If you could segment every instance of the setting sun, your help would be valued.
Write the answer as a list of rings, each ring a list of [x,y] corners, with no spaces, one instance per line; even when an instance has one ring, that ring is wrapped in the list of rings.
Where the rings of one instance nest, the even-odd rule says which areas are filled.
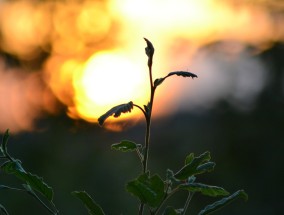
[[[9,55],[15,56],[23,67],[23,72],[40,72],[38,78],[44,81],[51,97],[56,98],[66,108],[68,117],[93,122],[97,122],[98,117],[113,106],[131,101],[142,106],[148,103],[149,97],[149,83],[144,50],[145,46],[142,37],[149,38],[155,45],[156,54],[154,58],[153,79],[161,78],[171,71],[193,69],[193,57],[203,46],[220,41],[237,41],[244,44],[259,47],[268,47],[271,41],[283,41],[284,34],[281,16],[272,16],[264,3],[249,4],[241,3],[236,4],[231,1],[203,0],[204,1],[185,0],[173,1],[151,0],[139,1],[134,0],[82,1],[25,1],[0,1],[0,49]],[[175,108],[180,106],[173,101],[179,101],[176,95],[184,96],[183,90],[187,90],[186,97],[193,91],[183,82],[177,81],[167,82],[169,89],[165,96],[158,91],[154,108],[161,106],[171,106]],[[160,116],[164,113],[160,109],[155,116]],[[215,82],[210,75],[210,84]],[[130,115],[136,117],[135,113]]]
[[[128,57],[118,52],[100,52],[93,55],[85,64],[84,68],[74,79],[75,101],[77,111],[80,117],[85,118],[92,121],[97,119],[101,115],[114,106],[123,103],[131,101],[139,102],[143,102],[147,101],[147,92],[149,91],[143,89],[143,84],[145,81],[146,76],[139,66],[130,61]]]

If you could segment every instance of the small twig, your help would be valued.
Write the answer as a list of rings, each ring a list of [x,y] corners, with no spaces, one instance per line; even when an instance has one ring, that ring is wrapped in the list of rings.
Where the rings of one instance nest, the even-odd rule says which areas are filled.
[[[144,203],[141,202],[139,208],[139,213],[137,214],[142,215],[143,215],[144,207]]]
[[[140,105],[133,104],[133,106],[134,106],[141,110],[143,113],[145,117],[146,118],[147,118],[147,114],[142,107],[138,106]]]
[[[136,151],[139,158],[142,164],[143,164],[143,156],[139,149],[137,147]]]
[[[166,200],[168,196],[168,191],[170,187],[170,183],[167,183],[167,185],[164,197],[162,201],[158,207],[156,209],[153,214],[154,214],[154,215],[158,213],[163,204]]]
[[[188,196],[186,201],[185,204],[185,205],[183,209],[183,215],[185,215],[188,208],[190,202],[194,194],[194,191],[192,194],[189,192],[188,191]]]
[[[2,187],[2,189],[7,189],[15,191],[26,192],[26,190],[20,188],[16,188],[7,186],[3,186],[5,187]]]
[[[165,202],[174,194],[178,191],[179,191],[179,188],[176,188],[172,190],[168,195],[167,191],[166,193],[163,200],[155,211],[154,214],[154,215],[158,214],[159,211]],[[169,185],[167,188],[168,191],[169,187]]]

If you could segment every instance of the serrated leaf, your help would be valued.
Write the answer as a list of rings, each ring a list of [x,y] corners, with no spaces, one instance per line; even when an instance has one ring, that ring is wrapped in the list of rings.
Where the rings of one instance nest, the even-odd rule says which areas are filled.
[[[91,197],[87,192],[83,191],[73,191],[72,194],[73,195],[79,199],[80,199],[87,209],[90,215],[103,215],[105,214],[102,209]]]
[[[140,199],[140,201],[151,206],[152,207],[156,207],[159,205],[163,198],[165,193],[164,192],[164,183],[162,179],[157,175],[155,175],[151,177],[148,176],[148,173],[146,173],[139,176],[139,177],[132,181],[128,182],[126,186],[126,190],[132,194]]]
[[[185,161],[185,165],[189,164],[190,163],[191,163],[194,158],[194,153],[190,153],[186,158]]]
[[[112,116],[112,115],[117,118],[118,117],[123,113],[131,112],[131,111],[133,108],[133,102],[131,101],[128,103],[119,105],[112,108],[104,114],[98,118],[99,125],[101,125],[102,126],[105,121],[108,117]]]
[[[248,197],[244,190],[241,190],[237,191],[233,194],[218,201],[214,202],[214,203],[207,206],[202,210],[200,211],[198,215],[204,215],[209,214],[216,211],[230,203],[235,200],[239,198],[241,198],[247,201]]]
[[[175,174],[175,177],[180,180],[185,180],[192,176],[193,175],[203,173],[203,171],[200,171],[202,170],[197,168],[200,166],[211,159],[210,154],[208,151],[204,153],[197,157],[194,157],[191,162],[186,165]]]
[[[173,71],[175,72],[171,72],[165,77],[168,77],[174,75],[185,77],[192,77],[193,80],[193,78],[197,78],[199,77],[195,74],[190,72],[184,71]]]
[[[3,205],[1,203],[0,205],[0,215],[9,215],[7,211]]]
[[[137,143],[128,140],[124,140],[119,143],[113,144],[111,145],[111,149],[119,150],[120,151],[124,152],[128,152],[136,150],[136,149],[141,147],[141,145],[139,144],[135,144]]]
[[[187,184],[183,184],[179,186],[180,189],[187,190],[193,192],[200,192],[204,195],[215,197],[218,196],[225,196],[229,195],[229,192],[228,192],[224,189],[221,187],[214,186],[202,184],[200,183],[189,183]]]
[[[53,197],[53,191],[51,187],[46,184],[43,180],[43,179],[38,176],[25,171],[21,165],[21,163],[19,160],[15,160],[13,161],[8,161],[4,163],[1,167],[2,170],[8,174],[12,174],[14,175],[29,185],[33,189],[39,192],[40,193],[50,201],[52,201]]]
[[[7,129],[3,136],[1,146],[0,148],[3,155],[6,155],[7,153],[7,145],[9,137],[9,129]]]
[[[174,209],[173,207],[169,206],[168,206],[163,213],[163,215],[181,215],[183,213],[183,209]]]

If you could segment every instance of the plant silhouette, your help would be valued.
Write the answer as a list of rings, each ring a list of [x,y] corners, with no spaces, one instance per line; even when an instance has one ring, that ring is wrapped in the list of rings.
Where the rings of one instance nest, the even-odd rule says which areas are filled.
[[[102,127],[104,123],[110,116],[118,117],[126,113],[131,112],[133,108],[138,108],[144,115],[146,124],[145,141],[143,146],[132,141],[128,140],[122,140],[121,142],[111,145],[111,149],[123,152],[136,152],[141,163],[141,173],[135,178],[126,183],[126,190],[140,201],[137,210],[138,215],[148,214],[155,215],[159,214],[168,215],[186,215],[190,202],[195,193],[200,193],[203,195],[213,197],[224,197],[206,206],[197,214],[200,215],[210,214],[239,198],[246,200],[249,198],[244,190],[239,190],[231,194],[222,187],[205,184],[198,182],[198,175],[213,171],[216,164],[211,161],[211,153],[207,151],[197,156],[192,153],[186,156],[184,165],[179,170],[175,171],[168,169],[165,172],[165,180],[157,174],[150,174],[148,167],[150,140],[150,132],[153,106],[156,89],[168,78],[175,76],[197,78],[196,74],[185,71],[177,71],[171,72],[164,77],[153,80],[152,71],[153,58],[155,49],[153,45],[148,39],[144,38],[147,45],[145,49],[148,59],[147,63],[149,72],[150,93],[149,97],[149,101],[147,105],[140,106],[132,101],[127,103],[118,105],[112,108],[104,114],[97,120]],[[8,152],[9,129],[4,133],[0,149],[0,168],[4,173],[13,175],[22,181],[22,188],[18,188],[0,184],[0,190],[7,190],[25,192],[34,197],[50,214],[57,215],[59,211],[53,202],[53,189],[44,182],[42,178],[25,170],[21,161],[11,156]],[[94,215],[105,215],[104,211],[92,198],[86,191],[72,191],[72,195],[79,199],[85,206],[89,214]],[[187,197],[183,207],[178,209],[167,204],[167,200],[179,191],[187,191]],[[0,203],[0,214],[8,215],[8,210]]]
[[[204,209],[199,212],[199,215],[203,215],[211,213],[219,209],[238,198],[242,198],[246,201],[248,197],[244,190],[239,190],[230,195],[230,193],[221,187],[209,185],[197,182],[197,175],[212,171],[214,171],[215,163],[211,161],[211,157],[208,151],[196,157],[192,152],[186,157],[184,166],[179,169],[175,174],[174,171],[168,169],[166,172],[166,179],[164,180],[157,174],[150,174],[148,167],[148,162],[150,142],[150,131],[153,105],[156,89],[168,78],[174,76],[197,78],[197,75],[193,73],[185,71],[177,71],[171,72],[164,77],[153,80],[152,70],[153,58],[155,50],[153,45],[148,39],[144,38],[147,44],[145,51],[148,58],[147,64],[149,72],[150,96],[148,104],[142,107],[132,101],[114,107],[101,116],[98,120],[100,125],[102,126],[107,118],[113,116],[118,118],[121,114],[130,112],[134,108],[139,108],[144,115],[146,123],[145,142],[143,148],[141,145],[129,140],[124,140],[119,143],[113,144],[110,148],[124,152],[136,151],[142,166],[142,171],[140,175],[126,184],[126,190],[134,196],[138,198],[140,202],[138,209],[138,214],[140,215],[144,214],[146,206],[151,215],[155,215],[161,213],[162,208],[163,210],[162,214],[167,215],[173,215],[186,214],[190,202],[195,192],[198,192],[204,195],[213,197],[224,196],[224,198],[204,207]],[[166,201],[174,194],[182,190],[188,191],[188,195],[183,208],[175,209],[174,207],[165,205]],[[95,214],[104,214],[101,208],[92,200],[99,213],[92,213]],[[89,199],[89,195],[85,193],[86,198],[85,200]],[[88,211],[92,211],[89,207]],[[80,199],[84,202],[84,199]]]

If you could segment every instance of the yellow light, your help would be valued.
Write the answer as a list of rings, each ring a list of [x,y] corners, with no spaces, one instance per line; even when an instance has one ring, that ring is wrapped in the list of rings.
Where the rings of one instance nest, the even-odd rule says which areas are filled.
[[[144,105],[147,96],[148,90],[143,90],[143,85],[145,81],[146,74],[139,66],[130,61],[129,57],[125,56],[121,53],[115,52],[99,52],[92,56],[86,63],[83,71],[75,76],[73,82],[75,94],[75,104],[78,115],[83,118],[90,121],[94,121],[111,108],[117,105],[131,101],[137,103],[143,102]]]

